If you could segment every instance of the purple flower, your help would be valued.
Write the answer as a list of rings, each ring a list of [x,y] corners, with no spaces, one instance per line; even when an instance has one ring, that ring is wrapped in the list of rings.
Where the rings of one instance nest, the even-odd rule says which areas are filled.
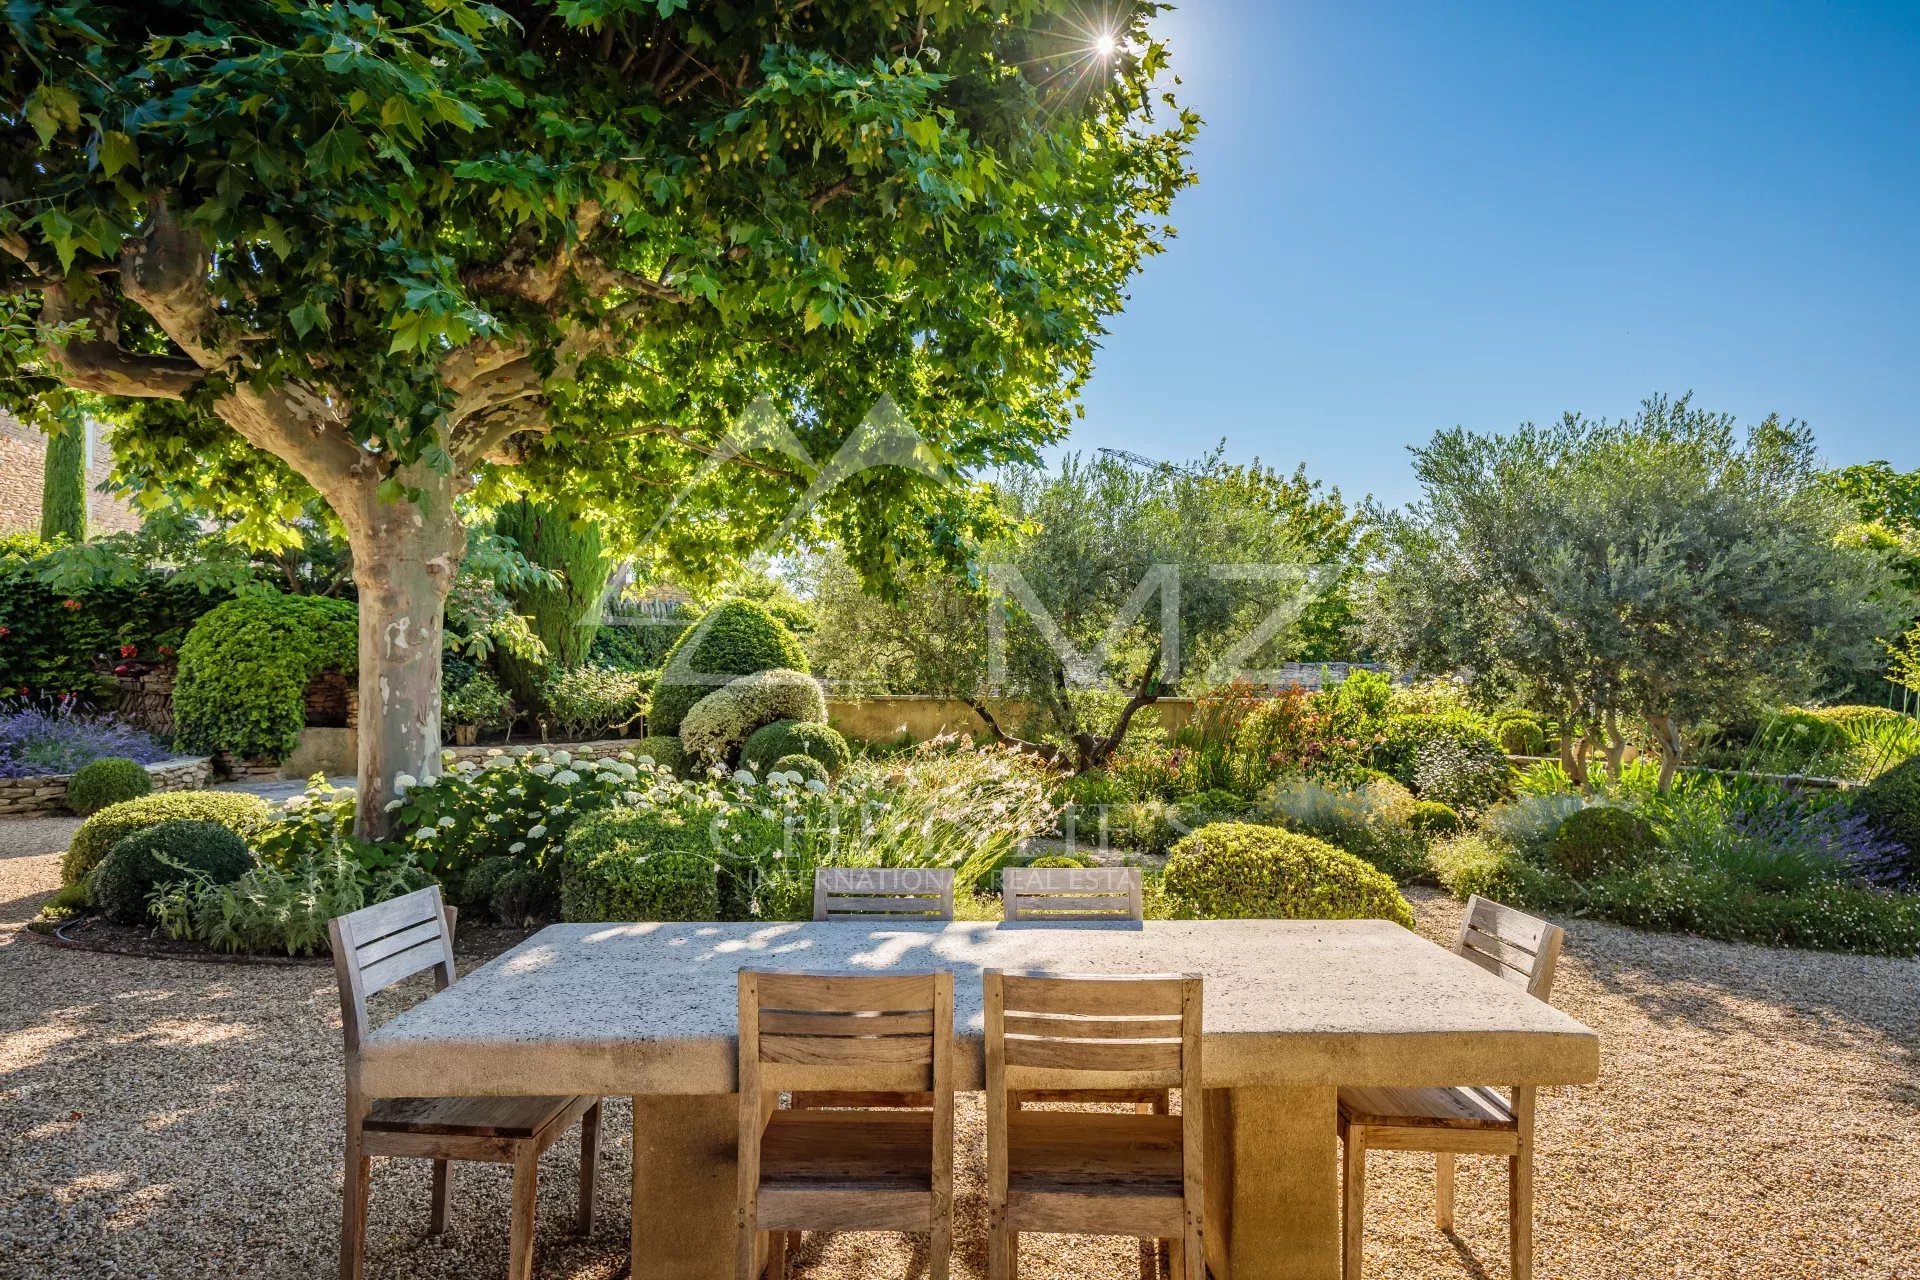
[[[40,704],[20,700],[0,703],[0,779],[70,773],[92,760],[108,756],[126,757],[144,764],[166,759],[171,753],[165,743],[111,714],[84,715],[71,700]]]

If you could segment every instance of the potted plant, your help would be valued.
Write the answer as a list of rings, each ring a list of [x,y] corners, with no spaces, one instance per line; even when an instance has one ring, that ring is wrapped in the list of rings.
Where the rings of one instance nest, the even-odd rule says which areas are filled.
[[[505,722],[511,710],[511,700],[490,673],[480,670],[442,697],[442,723],[450,726],[454,744],[458,746],[471,746],[476,742],[481,729]]]

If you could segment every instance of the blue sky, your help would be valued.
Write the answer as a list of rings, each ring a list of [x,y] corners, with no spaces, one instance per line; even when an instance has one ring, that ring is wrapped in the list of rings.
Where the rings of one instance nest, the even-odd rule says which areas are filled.
[[[1755,421],[1772,410],[1807,420],[1835,464],[1884,457],[1905,468],[1920,466],[1920,4],[1373,3],[1332,0],[1191,0],[1162,20],[1186,101],[1208,121],[1193,157],[1200,181],[1174,207],[1180,239],[1147,266],[1106,342],[1069,449],[1116,446],[1163,458],[1189,457],[1223,436],[1233,458],[1261,457],[1396,505],[1417,496],[1406,448],[1453,424],[1494,432],[1570,410],[1624,417],[1650,392],[1695,390],[1698,403]]]

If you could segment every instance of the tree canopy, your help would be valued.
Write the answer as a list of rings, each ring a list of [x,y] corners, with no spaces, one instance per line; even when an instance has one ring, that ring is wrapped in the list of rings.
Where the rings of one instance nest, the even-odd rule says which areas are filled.
[[[1550,428],[1527,425],[1505,437],[1446,430],[1414,453],[1424,500],[1388,523],[1385,568],[1372,585],[1367,620],[1373,643],[1396,664],[1432,671],[1465,670],[1488,697],[1511,696],[1562,723],[1564,755],[1577,777],[1583,773],[1575,742],[1590,735],[1606,742],[1617,760],[1628,729],[1642,722],[1662,756],[1664,786],[1680,762],[1686,729],[1756,708],[1766,700],[1811,697],[1834,669],[1874,667],[1881,643],[1910,608],[1881,558],[1840,540],[1848,516],[1824,480],[1809,431],[1773,416],[1739,437],[1732,417],[1694,408],[1689,397],[1653,397],[1632,420],[1611,423],[1570,414]]]
[[[0,97],[0,379],[8,405],[32,420],[70,412],[77,391],[120,411],[124,476],[234,517],[248,536],[271,543],[316,491],[350,540],[362,607],[362,685],[385,679],[383,699],[363,701],[362,815],[435,751],[440,605],[464,546],[456,503],[562,491],[622,548],[652,552],[691,574],[720,565],[771,531],[833,535],[869,579],[920,557],[952,555],[996,514],[971,470],[1028,460],[1065,430],[1104,324],[1144,257],[1159,250],[1197,121],[1162,89],[1167,50],[1147,32],[1156,4],[1116,8],[1109,46],[1065,0],[749,0],[721,6],[657,0],[315,4],[228,0],[149,5],[26,1],[8,6]]]

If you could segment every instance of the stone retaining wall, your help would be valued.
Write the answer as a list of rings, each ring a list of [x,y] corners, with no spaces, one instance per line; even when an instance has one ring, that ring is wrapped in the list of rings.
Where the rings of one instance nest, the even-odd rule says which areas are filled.
[[[71,775],[46,775],[42,776],[0,780],[0,818],[64,814],[67,788]],[[163,792],[201,789],[213,781],[213,766],[211,758],[177,757],[144,766],[153,779],[155,791]]]

